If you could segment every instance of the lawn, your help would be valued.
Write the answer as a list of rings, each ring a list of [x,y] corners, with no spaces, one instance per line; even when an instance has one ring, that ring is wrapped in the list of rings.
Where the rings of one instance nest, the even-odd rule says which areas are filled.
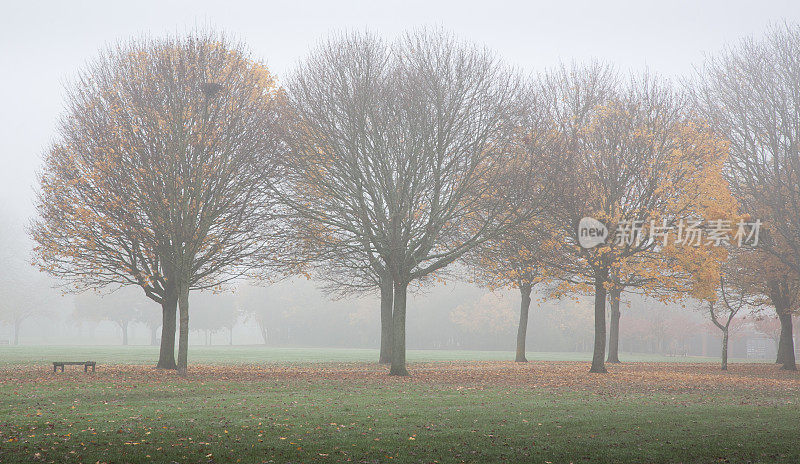
[[[215,364],[311,363],[320,362],[371,362],[378,359],[378,351],[373,349],[329,348],[288,348],[238,345],[230,346],[191,346],[189,353],[190,363]],[[39,363],[46,364],[56,360],[93,360],[103,364],[154,364],[158,358],[158,347],[135,345],[117,346],[0,346],[0,365]],[[409,350],[407,355],[408,361],[501,361],[514,359],[513,351],[430,350]],[[705,357],[670,357],[652,354],[622,353],[621,357],[624,361],[667,362],[708,362],[719,363],[719,358]],[[554,361],[591,361],[591,353],[573,352],[528,352],[527,357],[531,360]],[[746,361],[737,359],[731,361]]]
[[[410,363],[411,378],[388,378],[385,367],[363,362],[303,363],[302,357],[297,364],[282,363],[193,365],[187,378],[139,365],[101,365],[93,375],[76,368],[56,374],[43,363],[6,365],[0,368],[0,462],[241,462],[248,463],[271,462],[513,462],[799,462],[800,375],[781,371],[771,364],[733,364],[726,374],[710,363],[629,363],[611,366],[607,375],[589,375],[586,361],[539,361],[523,364],[501,361],[443,361]]]

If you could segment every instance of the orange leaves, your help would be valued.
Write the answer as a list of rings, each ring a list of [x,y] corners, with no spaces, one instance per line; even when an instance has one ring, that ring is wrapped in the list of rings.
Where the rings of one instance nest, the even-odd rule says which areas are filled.
[[[586,376],[587,363],[562,361],[533,361],[525,364],[499,361],[454,361],[450,362],[422,362],[413,364],[413,377],[400,378],[387,376],[385,367],[372,363],[324,363],[300,365],[279,364],[226,366],[216,365],[192,366],[186,378],[179,377],[173,372],[153,369],[149,366],[113,365],[105,366],[90,377],[78,371],[55,375],[45,366],[33,366],[0,368],[0,384],[16,385],[39,384],[43,388],[53,385],[79,390],[81,385],[103,383],[110,388],[123,389],[182,387],[205,382],[216,382],[223,386],[236,382],[332,382],[347,385],[366,385],[372,388],[407,383],[457,388],[474,388],[508,386],[552,389],[558,391],[586,391],[599,393],[666,392],[717,392],[725,390],[750,390],[755,393],[774,392],[800,393],[800,380],[795,373],[778,370],[769,363],[733,364],[727,373],[720,372],[715,364],[681,362],[677,363],[657,362],[652,363],[638,362],[607,366],[610,372],[608,376]]]
[[[728,143],[712,131],[705,122],[694,119],[676,102],[673,90],[666,84],[645,75],[641,80],[600,100],[580,124],[572,141],[569,176],[576,176],[580,181],[564,179],[563,183],[578,191],[567,205],[570,214],[564,214],[560,226],[563,236],[568,237],[573,233],[574,221],[589,215],[608,226],[611,237],[607,245],[585,250],[565,246],[564,251],[573,254],[574,272],[591,278],[608,272],[615,285],[638,287],[646,292],[668,298],[684,295],[693,287],[697,295],[707,295],[718,279],[717,270],[727,256],[721,247],[674,245],[676,230],[683,221],[709,223],[715,220],[735,222],[739,219],[736,202],[723,175],[723,167],[728,157]],[[616,240],[628,224],[640,224],[636,228],[643,240]],[[666,230],[667,245],[656,236],[662,228]]]
[[[200,32],[181,37],[132,40],[102,53],[98,60],[91,62],[67,95],[67,109],[59,128],[59,139],[46,154],[37,203],[39,217],[31,227],[31,234],[38,245],[36,258],[44,270],[84,285],[129,284],[152,285],[166,268],[186,265],[200,253],[204,269],[196,271],[212,283],[219,274],[256,254],[254,244],[263,242],[256,231],[267,222],[262,206],[269,203],[266,193],[275,138],[277,82],[263,65],[250,59],[245,49],[214,34]],[[217,91],[208,92],[209,84]]]

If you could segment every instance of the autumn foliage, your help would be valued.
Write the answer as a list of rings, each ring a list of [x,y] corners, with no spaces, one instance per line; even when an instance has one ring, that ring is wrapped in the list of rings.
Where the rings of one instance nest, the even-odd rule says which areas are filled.
[[[66,112],[60,123],[58,138],[46,153],[39,179],[38,216],[29,229],[35,243],[35,261],[41,269],[68,281],[75,291],[112,285],[136,285],[165,309],[161,366],[173,368],[170,328],[174,334],[176,303],[181,309],[181,338],[178,363],[185,368],[189,289],[212,288],[256,268],[261,270],[270,259],[276,231],[270,228],[272,210],[268,187],[273,178],[275,160],[283,151],[278,129],[281,94],[274,78],[261,62],[251,59],[245,49],[214,33],[197,33],[179,38],[133,40],[101,53],[69,88]]]

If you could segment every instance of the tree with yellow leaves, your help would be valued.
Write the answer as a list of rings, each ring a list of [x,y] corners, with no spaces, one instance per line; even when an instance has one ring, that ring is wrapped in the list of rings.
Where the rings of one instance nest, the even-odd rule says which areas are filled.
[[[562,70],[551,78],[554,108],[565,138],[563,145],[570,169],[565,170],[559,180],[564,192],[551,219],[553,226],[564,237],[561,258],[554,263],[568,279],[594,287],[595,339],[591,372],[605,372],[606,324],[606,298],[609,291],[632,275],[658,278],[661,274],[670,279],[671,271],[652,265],[661,259],[659,255],[669,231],[677,228],[682,220],[702,220],[710,217],[710,206],[725,198],[725,184],[721,174],[726,155],[725,144],[687,110],[686,102],[664,81],[649,75],[634,77],[625,85],[619,85],[604,67],[595,67]],[[607,239],[593,246],[581,246],[578,226],[583,218],[592,218],[609,230]]]
[[[523,223],[498,238],[485,243],[467,256],[466,261],[470,265],[472,280],[493,290],[508,287],[516,289],[520,292],[520,308],[517,332],[515,362],[527,362],[526,353],[526,346],[529,310],[532,300],[531,296],[533,288],[538,284],[547,280],[546,254],[549,246],[553,246],[540,228],[542,224],[532,220]]]
[[[42,270],[69,281],[73,290],[131,285],[140,286],[146,295],[163,306],[162,346],[158,367],[175,369],[174,344],[176,305],[181,318],[177,369],[186,372],[189,324],[188,294],[190,290],[217,287],[274,259],[273,203],[268,186],[274,179],[276,161],[284,152],[278,127],[281,90],[262,62],[252,59],[244,48],[219,34],[197,32],[181,37],[135,39],[105,51],[82,72],[67,94],[67,109],[59,125],[58,138],[45,155],[39,182],[36,217],[29,229],[35,244],[35,260]]]
[[[549,208],[543,208],[538,214],[518,223],[501,234],[482,243],[464,257],[474,281],[493,290],[501,288],[514,288],[519,290],[521,299],[517,332],[515,362],[527,362],[526,349],[528,318],[533,288],[548,279],[550,255],[559,247],[559,238],[554,235],[543,218]],[[546,110],[548,97],[542,92],[543,86],[539,80],[533,80],[527,88],[523,116],[516,134],[517,143],[510,163],[506,166],[507,178],[511,179],[529,171],[532,165],[540,172],[536,175],[521,176],[530,184],[529,191],[547,190],[553,187],[542,174],[558,166],[557,158],[559,138],[558,133]],[[548,160],[548,166],[541,166],[541,160]]]

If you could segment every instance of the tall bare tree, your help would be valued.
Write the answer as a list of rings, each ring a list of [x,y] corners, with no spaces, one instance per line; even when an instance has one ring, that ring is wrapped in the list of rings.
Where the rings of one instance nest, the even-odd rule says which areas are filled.
[[[174,367],[173,354],[176,304],[180,314],[180,334],[177,367],[181,372],[186,370],[188,345],[188,291],[216,286],[275,259],[272,253],[272,202],[268,187],[283,149],[277,127],[281,94],[272,75],[240,45],[232,43],[219,34],[199,32],[180,37],[133,40],[106,51],[88,65],[67,93],[67,111],[60,123],[58,139],[45,155],[45,165],[39,177],[38,213],[29,230],[36,243],[35,255],[41,269],[68,281],[73,289],[100,288],[110,285],[139,285],[148,297],[162,304],[164,315],[160,367]]]
[[[393,285],[391,375],[407,375],[405,356],[406,299],[409,284],[438,273],[469,250],[516,223],[542,193],[527,189],[537,172],[530,163],[512,172],[506,170],[514,136],[520,125],[522,82],[488,51],[463,43],[440,30],[422,30],[407,34],[390,48],[371,37],[355,35],[328,46],[306,62],[289,88],[290,101],[299,123],[294,140],[296,153],[286,175],[292,187],[282,195],[297,213],[320,225],[338,251],[353,261],[385,266]]]
[[[789,281],[796,280],[800,274],[800,64],[797,58],[800,53],[800,26],[785,24],[771,27],[763,39],[747,38],[710,57],[697,73],[692,92],[698,108],[730,141],[731,153],[727,171],[732,189],[744,213],[764,222],[763,236],[759,244],[764,251],[785,264],[785,270],[795,275],[775,276],[774,291],[776,310],[786,312],[780,319],[783,333],[780,352],[793,354],[790,359],[782,360],[785,369],[795,369],[790,309],[784,302],[790,296],[779,288]]]
[[[0,301],[0,323],[7,323],[12,329],[12,338],[9,342],[15,345],[19,345],[22,326],[25,322],[38,317],[46,317],[52,315],[54,305],[58,303],[58,292],[51,289],[55,280],[39,273],[30,266],[27,250],[30,245],[23,240],[21,235],[15,234],[14,226],[20,223],[11,215],[4,210],[0,210],[1,225],[0,226],[0,258],[3,264],[0,274],[0,291],[3,297]]]
[[[393,291],[392,279],[383,260],[369,240],[369,230],[378,227],[366,211],[367,205],[359,202],[361,193],[357,185],[360,167],[355,165],[364,152],[384,153],[390,114],[384,105],[390,101],[391,58],[388,45],[376,36],[369,34],[349,34],[332,38],[322,44],[300,66],[288,84],[290,113],[295,124],[288,134],[295,153],[286,169],[293,184],[281,194],[293,211],[289,213],[298,232],[300,246],[296,266],[311,266],[316,277],[327,283],[326,290],[338,297],[372,291],[377,288],[380,292],[381,330],[379,363],[390,362]]]

